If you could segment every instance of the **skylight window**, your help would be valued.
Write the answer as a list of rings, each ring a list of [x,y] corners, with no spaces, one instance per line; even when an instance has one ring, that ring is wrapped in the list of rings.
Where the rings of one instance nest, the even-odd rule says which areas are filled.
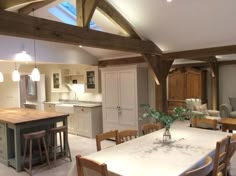
[[[49,13],[50,13],[61,21],[67,24],[73,25],[76,26],[77,24],[76,8],[70,3],[67,1],[65,1],[53,7],[49,8]],[[90,24],[90,28],[95,30],[102,31],[103,31],[100,27],[95,24],[95,22],[91,21]]]

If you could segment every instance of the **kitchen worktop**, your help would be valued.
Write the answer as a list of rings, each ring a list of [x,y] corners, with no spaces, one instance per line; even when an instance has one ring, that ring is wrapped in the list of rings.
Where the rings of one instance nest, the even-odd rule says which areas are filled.
[[[70,107],[89,107],[87,108],[99,107],[103,105],[100,103],[82,102],[75,103],[67,102],[45,102],[43,103],[54,104],[57,106]]]
[[[24,108],[1,108],[0,111],[0,121],[6,122],[9,123],[16,124],[33,121],[44,119],[47,119],[60,116],[64,116],[66,115],[65,113],[53,112],[48,112],[35,110]]]

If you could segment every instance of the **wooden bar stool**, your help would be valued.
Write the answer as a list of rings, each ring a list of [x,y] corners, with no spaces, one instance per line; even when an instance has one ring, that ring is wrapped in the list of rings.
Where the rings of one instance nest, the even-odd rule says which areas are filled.
[[[33,148],[32,147],[32,143],[33,139],[36,139],[38,143],[39,152],[41,161],[42,163],[42,154],[40,138],[42,140],[44,149],[45,151],[46,159],[49,169],[50,167],[48,151],[46,146],[45,139],[46,131],[44,130],[41,131],[30,133],[24,134],[23,136],[25,140],[24,150],[23,163],[23,167],[26,172],[31,176],[32,174],[32,152]],[[29,150],[29,168],[26,168],[25,166],[26,152],[28,140],[29,140],[30,147]]]
[[[56,162],[57,158],[57,154],[59,153],[63,154],[64,157],[68,157],[72,162],[71,155],[68,139],[67,127],[65,126],[59,126],[61,127],[52,128],[48,130],[49,135],[48,142],[48,148],[52,147],[54,155],[54,163]],[[57,134],[59,134],[59,137],[60,143],[61,144],[57,145]],[[58,146],[60,149],[60,151],[58,153],[57,150]],[[63,143],[62,140],[62,134],[63,136]],[[63,144],[64,142],[64,146]]]

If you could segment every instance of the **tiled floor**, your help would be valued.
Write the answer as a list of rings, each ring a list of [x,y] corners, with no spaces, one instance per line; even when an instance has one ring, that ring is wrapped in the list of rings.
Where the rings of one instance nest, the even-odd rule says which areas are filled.
[[[96,144],[95,140],[73,135],[69,135],[70,149],[71,149],[72,159],[73,159],[72,163],[64,160],[58,160],[57,164],[50,169],[48,169],[46,165],[40,168],[37,167],[37,168],[33,170],[33,175],[38,176],[54,176],[52,175],[61,176],[66,176],[71,166],[74,165],[75,159],[75,155],[79,153],[79,154],[84,155],[96,152]],[[13,168],[11,168],[6,166],[0,163],[0,176],[27,176],[29,175],[24,172],[17,173]],[[235,155],[232,162],[232,176],[236,176],[236,155]],[[103,144],[106,146],[113,145],[113,142],[109,141]]]

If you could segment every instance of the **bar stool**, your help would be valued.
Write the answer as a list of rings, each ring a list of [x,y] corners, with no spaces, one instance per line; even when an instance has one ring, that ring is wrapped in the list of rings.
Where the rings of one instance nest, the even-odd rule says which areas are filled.
[[[52,128],[48,130],[49,135],[48,136],[48,150],[51,146],[52,147],[54,155],[54,163],[56,162],[57,158],[57,154],[59,153],[63,154],[63,157],[68,157],[70,159],[70,163],[72,161],[71,156],[70,148],[69,146],[68,137],[64,137],[67,136],[67,127],[65,126],[59,126],[61,127]],[[59,134],[59,137],[60,143],[61,144],[57,145],[57,134]],[[58,153],[57,150],[58,146],[60,149],[60,151]],[[63,136],[63,144],[62,141],[62,134]],[[66,149],[67,146],[67,151]]]
[[[46,146],[45,139],[46,131],[44,130],[40,131],[31,133],[24,134],[23,136],[25,140],[24,150],[23,163],[23,167],[26,172],[31,176],[32,176],[32,152],[33,148],[32,147],[32,143],[33,139],[37,139],[39,151],[41,162],[43,161],[42,156],[41,144],[40,139],[42,140],[44,149],[45,151],[46,159],[49,169],[50,167],[48,151]],[[28,140],[29,140],[30,147],[29,150],[29,169],[25,167],[25,164],[26,152]]]

